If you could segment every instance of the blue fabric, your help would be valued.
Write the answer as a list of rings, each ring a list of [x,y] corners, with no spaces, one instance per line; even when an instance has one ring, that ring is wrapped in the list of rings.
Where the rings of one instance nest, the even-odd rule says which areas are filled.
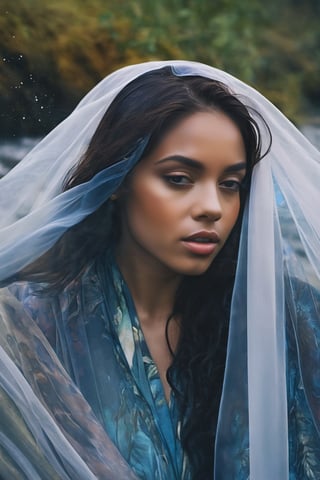
[[[16,273],[49,249],[71,227],[79,223],[103,204],[115,192],[126,176],[133,168],[140,159],[150,138],[147,136],[138,140],[132,151],[127,153],[122,159],[94,175],[90,180],[71,189],[64,191],[49,201],[41,215],[37,216],[37,209],[19,220],[21,229],[26,229],[23,235],[15,237],[13,228],[10,234],[10,227],[1,240],[5,243],[1,250],[2,260],[0,264],[0,281],[5,280],[3,285],[7,285],[7,278],[13,280]],[[32,221],[32,214],[37,218]],[[13,234],[14,239],[10,236]]]
[[[297,303],[295,311],[288,315],[290,320],[287,331],[287,379],[289,435],[289,462],[290,480],[298,480],[302,479],[311,480],[320,478],[320,433],[318,429],[319,419],[319,411],[316,403],[319,403],[319,390],[320,374],[316,367],[318,358],[320,354],[320,331],[317,322],[320,312],[313,311],[308,302],[304,301],[303,297],[310,288],[310,286],[297,283],[295,285]],[[311,288],[312,293],[317,300],[316,304],[320,307],[320,296],[318,292]],[[297,345],[297,335],[300,340]],[[297,324],[293,325],[296,319]],[[302,376],[302,372],[307,374]]]
[[[34,295],[32,287],[27,286],[21,297],[25,306],[47,337],[67,370],[91,406],[112,441],[140,479],[151,480],[191,480],[191,474],[179,440],[180,427],[176,402],[172,394],[169,406],[166,401],[158,372],[146,345],[129,290],[109,251],[90,266],[81,279],[73,283],[58,296],[39,297]],[[319,292],[296,279],[288,279],[286,288],[292,290],[295,302],[287,304],[286,316],[288,417],[289,437],[289,480],[312,480],[320,478],[320,436],[316,425],[319,417],[315,403],[318,397],[319,373],[314,370],[319,355],[320,333],[317,320],[320,312],[311,309],[308,300],[310,293],[316,300],[315,305],[320,305]],[[218,480],[226,478],[245,480],[249,479],[249,445],[247,412],[238,409],[236,396],[225,412],[230,421],[230,435],[224,446],[223,455],[234,460],[229,463],[229,472],[216,472]],[[308,398],[305,389],[306,380],[310,384],[307,391],[312,392],[313,397]],[[308,375],[301,376],[302,370],[307,370]],[[297,331],[301,342],[297,343]]]
[[[320,353],[320,330],[318,322],[320,312],[312,308],[308,300],[311,292],[316,304],[320,309],[320,292],[296,279],[287,280],[287,288],[293,289],[295,301],[287,305],[286,314],[286,344],[287,348],[286,365],[288,407],[289,480],[320,480],[320,433],[317,427],[320,415],[314,397],[319,401],[319,390],[320,374],[316,367]],[[248,412],[240,409],[236,395],[233,400],[225,409],[224,413],[230,421],[230,435],[219,451],[227,459],[234,459],[228,465],[228,471],[216,471],[216,480],[232,479],[245,480],[250,479]],[[238,370],[234,373],[238,378],[238,382],[235,386],[235,392],[247,387],[247,375],[245,366],[244,371]],[[239,366],[245,364],[245,349],[243,349],[243,359],[239,359]],[[246,338],[246,331],[239,339],[245,346]],[[313,397],[309,398],[306,392],[311,392]],[[306,373],[303,378],[301,373],[304,369]]]
[[[156,366],[150,355],[138,320],[130,293],[122,277],[109,252],[87,270],[79,282],[73,284],[58,297],[42,299],[31,294],[24,298],[24,304],[47,336],[66,368],[102,423],[108,435],[138,477],[144,480],[190,480],[191,476],[179,439],[180,428],[176,403],[173,394],[168,405]]]

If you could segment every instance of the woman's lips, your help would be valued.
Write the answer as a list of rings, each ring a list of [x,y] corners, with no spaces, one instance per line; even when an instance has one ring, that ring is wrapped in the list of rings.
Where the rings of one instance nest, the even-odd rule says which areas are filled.
[[[201,231],[193,234],[182,240],[182,242],[187,249],[192,253],[205,256],[210,255],[214,252],[220,239],[216,232]]]
[[[183,240],[182,242],[185,247],[192,253],[196,254],[197,255],[207,256],[212,254],[216,248],[217,247],[217,243],[209,242],[205,243],[197,242],[193,240]]]

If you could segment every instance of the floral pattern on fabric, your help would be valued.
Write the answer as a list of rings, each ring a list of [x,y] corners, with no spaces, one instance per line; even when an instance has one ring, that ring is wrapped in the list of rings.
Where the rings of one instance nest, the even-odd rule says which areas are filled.
[[[111,439],[138,477],[143,480],[190,480],[191,476],[187,460],[183,452],[178,434],[180,428],[177,409],[173,395],[168,406],[157,368],[149,352],[138,320],[130,293],[109,252],[107,256],[89,268],[80,281],[74,283],[57,297],[40,298],[24,291],[24,304],[54,347],[63,364],[89,403]]]

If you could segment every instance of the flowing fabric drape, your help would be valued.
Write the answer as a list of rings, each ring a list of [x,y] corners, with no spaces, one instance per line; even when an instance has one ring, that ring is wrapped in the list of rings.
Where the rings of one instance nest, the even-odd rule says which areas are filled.
[[[193,62],[170,61],[166,62],[152,62],[124,68],[107,77],[88,94],[73,113],[31,152],[22,163],[0,181],[0,281],[10,277],[53,245],[68,228],[81,220],[110,196],[141,156],[145,144],[141,141],[122,163],[122,170],[107,169],[87,183],[61,194],[61,186],[65,175],[77,162],[85,150],[103,114],[117,93],[129,82],[143,73],[170,65],[176,75],[200,75],[224,82],[248,107],[259,123],[255,110],[265,119],[271,130],[273,141],[271,151],[254,169],[252,185],[243,223],[238,265],[232,304],[225,379],[220,411],[215,456],[215,480],[230,478],[257,480],[315,478],[319,477],[320,361],[319,353],[320,309],[320,217],[318,212],[320,176],[320,154],[273,105],[255,90],[229,75],[214,68]],[[92,458],[100,458],[94,447],[87,449],[87,456],[81,454],[51,412],[40,447],[40,456],[55,469],[57,454],[60,467],[69,475],[68,467],[81,470],[84,461],[92,475]],[[32,388],[35,384],[19,364],[19,360],[8,347],[11,332],[3,341],[3,374],[0,385],[13,409],[19,404],[19,390],[9,390],[10,378],[20,384],[20,373]],[[1,437],[7,457],[23,458],[22,471],[28,465],[29,453],[15,449],[15,439],[8,441]],[[25,403],[30,402],[40,395],[38,390],[25,388]],[[35,420],[19,409],[19,418],[29,429]],[[63,459],[63,440],[70,444],[70,467]],[[4,299],[5,317],[10,317],[10,308]],[[23,315],[19,301],[12,310]],[[92,424],[105,436],[93,417]],[[101,462],[108,469],[108,457]],[[77,390],[80,404],[85,400]],[[90,412],[85,401],[82,408]],[[11,341],[16,344],[16,331]],[[39,398],[42,405],[48,400]],[[118,467],[127,468],[120,461]],[[71,415],[76,414],[70,405]],[[42,338],[39,345],[45,344]]]

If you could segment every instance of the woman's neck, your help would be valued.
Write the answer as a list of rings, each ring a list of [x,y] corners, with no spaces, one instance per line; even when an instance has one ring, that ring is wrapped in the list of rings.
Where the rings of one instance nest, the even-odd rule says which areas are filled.
[[[174,299],[181,277],[170,272],[158,263],[153,261],[148,255],[143,256],[143,252],[137,252],[130,249],[122,249],[121,244],[116,251],[116,255],[118,266],[127,284],[134,302],[140,325],[151,356],[156,364],[163,387],[166,400],[169,402],[171,389],[167,380],[167,371],[172,362],[172,352],[176,350],[180,335],[180,327],[179,318],[175,317],[169,321],[174,305]]]
[[[165,268],[155,262],[151,261],[149,257],[141,252],[137,255],[137,252],[123,251],[121,245],[116,251],[116,257],[119,268],[127,284],[133,299],[139,319],[141,324],[165,323],[172,312],[174,304],[174,300],[177,289],[181,280],[180,276],[169,271]]]

